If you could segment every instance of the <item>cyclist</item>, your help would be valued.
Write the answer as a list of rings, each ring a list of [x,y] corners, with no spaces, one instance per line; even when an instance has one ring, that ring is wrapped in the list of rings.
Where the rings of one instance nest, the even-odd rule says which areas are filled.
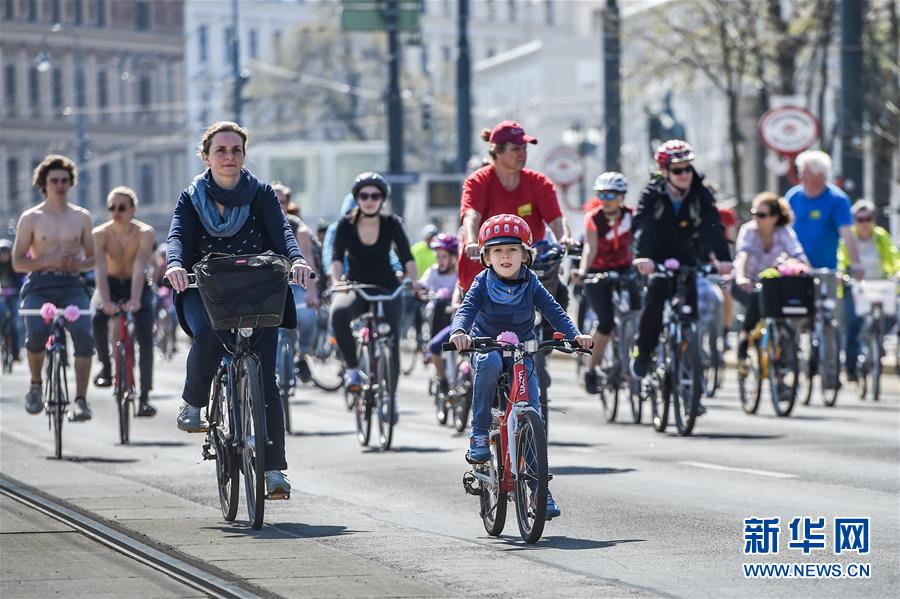
[[[786,200],[771,192],[762,192],[753,199],[751,213],[754,220],[741,226],[737,237],[734,270],[735,274],[732,292],[734,297],[745,307],[745,315],[737,351],[740,369],[746,372],[748,368],[748,335],[756,326],[760,318],[760,292],[755,290],[754,283],[758,281],[760,273],[786,259],[793,259],[809,265],[803,248],[791,226],[793,214]]]
[[[68,202],[68,191],[77,184],[77,167],[69,157],[50,154],[33,171],[33,185],[44,195],[44,201],[23,213],[18,221],[13,252],[13,268],[19,272],[28,272],[29,276],[21,291],[23,309],[39,309],[46,301],[61,307],[73,304],[82,309],[89,309],[90,298],[80,274],[94,266],[94,249],[91,234],[91,214],[85,209]],[[71,421],[88,421],[92,416],[86,397],[94,346],[88,318],[79,318],[66,325],[73,341],[75,359],[76,393],[68,415]],[[25,400],[27,413],[36,414],[42,412],[42,372],[45,345],[51,330],[40,316],[25,317],[26,338],[25,343],[31,377],[31,384]]]
[[[730,254],[713,197],[703,183],[703,176],[693,168],[694,149],[684,140],[671,139],[661,144],[655,152],[655,158],[660,170],[643,189],[634,220],[633,249],[635,256],[633,264],[641,275],[650,275],[658,264],[672,257],[683,265],[696,266],[710,262],[716,263],[719,274],[728,274],[731,270]],[[663,326],[662,317],[665,301],[676,292],[669,280],[660,278],[652,281],[647,290],[631,366],[632,375],[640,379],[647,374]],[[688,285],[689,303],[697,310],[696,285]],[[701,415],[705,410],[702,405],[697,408]]]
[[[13,354],[14,361],[20,361],[20,351],[19,318],[18,314],[20,290],[21,286],[20,277],[15,271],[12,264],[12,242],[7,239],[0,239],[0,289],[2,289],[2,297],[0,297],[0,314],[4,315],[0,322],[7,318],[8,328],[5,334],[9,334],[9,339],[5,340]]]
[[[292,290],[297,316],[297,330],[289,332],[299,337],[296,364],[297,373],[301,381],[305,383],[311,381],[311,372],[305,356],[311,351],[316,334],[317,320],[317,312],[319,305],[318,286],[314,284],[305,289],[296,285]],[[315,267],[315,244],[313,234],[299,215],[299,207],[291,202],[291,189],[279,181],[275,181],[272,186],[287,221],[291,228],[302,255],[311,259],[310,267],[317,277],[321,274]],[[289,331],[282,331],[283,335]]]
[[[93,333],[101,369],[94,381],[98,387],[109,387],[112,383],[108,330],[109,318],[116,312],[118,303],[124,303],[124,309],[134,313],[135,335],[140,351],[140,396],[137,417],[153,417],[157,411],[149,402],[149,393],[152,388],[153,374],[153,344],[154,296],[146,277],[146,271],[152,257],[154,228],[134,218],[138,203],[137,193],[129,187],[121,186],[110,190],[106,202],[110,220],[94,228],[93,235],[96,264],[96,288],[92,302],[93,314]]]
[[[457,255],[459,248],[459,238],[453,234],[440,233],[431,240],[430,245],[436,256],[437,262],[426,270],[422,279],[425,290],[431,294],[437,294],[442,298],[434,300],[431,329],[433,337],[428,349],[427,360],[434,365],[441,393],[447,394],[449,387],[446,377],[444,361],[441,357],[440,344],[446,340],[450,321],[447,309],[451,304],[451,299],[456,288],[457,278]]]
[[[851,210],[854,223],[850,230],[857,243],[860,263],[865,280],[874,280],[900,276],[900,253],[889,232],[883,228],[875,225],[875,206],[870,200],[859,200],[852,205]],[[856,369],[859,352],[859,333],[863,320],[857,315],[852,293],[846,292],[844,296],[847,327],[845,346],[846,365],[848,380],[853,382],[858,380]],[[838,260],[838,270],[846,271],[851,262],[846,243],[842,241],[839,247]]]
[[[478,242],[482,250],[481,259],[486,269],[476,276],[452,322],[452,341],[460,351],[471,346],[471,334],[495,338],[503,332],[513,332],[521,342],[534,339],[534,314],[536,309],[558,330],[587,350],[591,344],[590,336],[581,334],[571,319],[543,286],[529,266],[532,260],[531,247],[533,240],[530,229],[525,220],[514,215],[504,214],[490,217],[480,227]],[[498,381],[504,367],[503,358],[497,353],[473,355],[474,378],[472,427],[468,457],[471,462],[482,463],[490,458],[488,435],[491,423],[491,404]],[[524,363],[528,374],[529,403],[540,413],[539,384],[531,358]],[[558,517],[561,512],[548,488],[547,505],[547,519]]]
[[[431,243],[438,234],[439,230],[434,224],[428,224],[421,230],[421,240],[411,245],[411,252],[415,260],[419,276],[423,277],[426,270],[436,263],[436,256],[435,252],[431,246]]]
[[[258,180],[244,165],[248,132],[236,123],[221,121],[210,126],[202,135],[198,154],[208,167],[182,192],[174,212],[167,243],[167,277],[178,294],[176,301],[179,323],[193,341],[188,357],[182,404],[177,419],[178,428],[188,432],[202,431],[200,410],[207,404],[212,380],[225,350],[219,338],[211,327],[197,289],[187,289],[187,270],[210,253],[253,254],[271,250],[292,260],[291,279],[305,286],[311,270],[304,260],[271,186]],[[266,399],[266,418],[269,440],[265,453],[267,493],[289,493],[290,485],[283,472],[286,468],[283,413],[275,376],[277,333],[276,328],[264,328],[255,347],[261,358],[264,395]],[[296,315],[290,296],[286,300],[282,328],[296,327]]]
[[[863,270],[859,257],[856,238],[851,233],[850,226],[852,222],[849,197],[838,187],[827,182],[831,175],[832,159],[823,151],[804,151],[796,157],[800,183],[789,190],[785,196],[795,215],[794,230],[813,268],[837,269],[838,244],[841,239],[845,242],[851,273],[858,279],[862,278]]]
[[[333,286],[337,285],[345,275],[348,280],[358,283],[369,284],[391,291],[397,288],[398,282],[390,255],[391,248],[395,249],[405,269],[406,276],[419,286],[417,270],[400,217],[382,213],[382,208],[390,193],[390,186],[383,176],[374,172],[365,172],[357,176],[351,191],[357,205],[337,223],[330,265]],[[334,336],[347,366],[345,377],[346,388],[351,391],[358,391],[362,382],[354,338],[351,329],[351,321],[365,312],[367,302],[352,292],[331,296],[331,319]],[[399,334],[404,298],[399,297],[384,304],[385,315],[393,333],[393,343],[390,366],[394,388],[389,390],[391,401],[396,403],[396,388],[399,372]],[[397,419],[397,408],[394,404],[393,415]],[[344,260],[346,256],[348,265],[345,273]]]
[[[624,275],[630,270],[632,261],[631,243],[634,211],[623,204],[628,187],[628,180],[619,172],[605,172],[598,176],[593,187],[600,204],[585,215],[585,240],[579,270],[574,274],[579,280],[582,275],[614,271]],[[593,349],[585,376],[585,385],[588,393],[597,393],[597,377],[596,368],[602,360],[614,323],[615,310],[612,302],[613,282],[605,280],[584,287],[584,291],[597,317],[597,325],[593,335]],[[627,285],[631,310],[637,310],[640,306],[640,291],[636,282],[632,280]]]

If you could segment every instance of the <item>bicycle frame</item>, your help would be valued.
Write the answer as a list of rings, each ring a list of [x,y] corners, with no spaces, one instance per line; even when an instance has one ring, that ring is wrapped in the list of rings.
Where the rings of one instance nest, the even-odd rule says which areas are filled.
[[[132,333],[134,325],[133,313],[120,309],[118,312],[118,325],[115,337],[116,355],[118,355],[118,348],[124,343],[125,351],[125,366],[124,370],[125,382],[125,387],[129,392],[133,392],[135,388],[134,371],[134,346]],[[123,374],[117,369],[115,373],[115,388],[118,388],[119,379]]]

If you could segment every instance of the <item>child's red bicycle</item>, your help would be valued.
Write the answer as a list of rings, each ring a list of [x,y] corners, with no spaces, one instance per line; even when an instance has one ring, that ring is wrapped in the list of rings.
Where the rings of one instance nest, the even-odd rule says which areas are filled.
[[[570,354],[578,352],[591,353],[579,348],[575,341],[563,339],[561,333],[555,333],[553,339],[539,343],[535,340],[517,344],[502,343],[491,338],[474,337],[471,348],[460,353],[479,353],[502,352],[503,358],[512,358],[512,365],[504,370],[496,387],[495,406],[499,412],[493,421],[489,436],[492,457],[485,463],[472,464],[473,468],[463,476],[463,484],[467,493],[480,497],[481,515],[487,534],[499,537],[505,525],[507,504],[512,493],[514,497],[520,535],[526,543],[536,543],[540,538],[544,528],[547,506],[547,490],[549,479],[546,436],[541,416],[528,402],[528,376],[524,362],[525,358],[555,350]],[[457,351],[454,344],[446,343],[441,347],[445,351]]]

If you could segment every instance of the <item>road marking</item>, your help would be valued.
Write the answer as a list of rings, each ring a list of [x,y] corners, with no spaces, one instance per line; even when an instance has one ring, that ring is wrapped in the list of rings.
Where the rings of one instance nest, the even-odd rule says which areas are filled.
[[[729,471],[783,479],[796,478],[798,476],[791,474],[764,470],[732,467],[709,463],[688,461],[682,461],[678,464],[714,470]]]

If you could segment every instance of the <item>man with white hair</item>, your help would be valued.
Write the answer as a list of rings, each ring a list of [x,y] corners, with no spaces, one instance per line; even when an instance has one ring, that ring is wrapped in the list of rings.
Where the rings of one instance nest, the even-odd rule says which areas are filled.
[[[831,177],[832,160],[825,152],[814,150],[801,153],[796,160],[800,183],[789,190],[786,195],[795,216],[794,229],[812,266],[816,268],[837,269],[838,242],[843,239],[849,255],[853,274],[858,278],[863,275],[856,239],[851,232],[850,226],[852,222],[849,197],[839,188],[827,180]]]

